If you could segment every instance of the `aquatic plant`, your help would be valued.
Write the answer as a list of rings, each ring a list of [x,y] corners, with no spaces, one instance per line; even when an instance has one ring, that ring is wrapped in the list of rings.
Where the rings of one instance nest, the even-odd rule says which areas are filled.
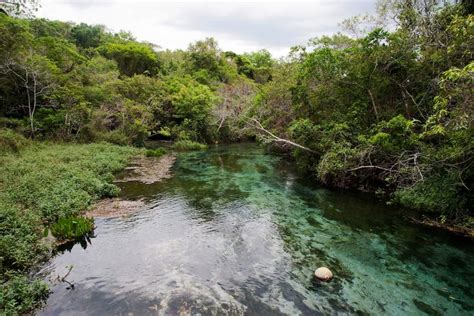
[[[73,240],[81,238],[88,235],[93,232],[94,226],[94,222],[93,218],[85,217],[73,216],[60,218],[55,224],[51,225],[51,232],[57,239],[62,240]]]

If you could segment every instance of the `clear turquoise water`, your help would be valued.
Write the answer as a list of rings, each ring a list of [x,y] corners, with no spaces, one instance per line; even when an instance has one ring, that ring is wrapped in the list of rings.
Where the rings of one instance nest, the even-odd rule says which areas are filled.
[[[266,154],[254,145],[233,145],[213,148],[208,151],[180,154],[174,169],[175,177],[151,186],[135,183],[123,184],[122,194],[130,198],[146,197],[147,205],[144,210],[126,218],[97,219],[96,236],[85,249],[79,245],[56,256],[42,271],[50,280],[65,273],[69,265],[75,266],[67,278],[75,284],[74,289],[66,289],[67,284],[51,282],[53,291],[41,315],[242,315],[292,315],[339,314],[408,315],[474,315],[474,244],[466,240],[411,224],[403,219],[400,210],[386,206],[371,197],[343,192],[334,192],[312,186],[280,157]],[[320,266],[328,266],[336,277],[329,283],[321,283],[312,278],[313,271]]]

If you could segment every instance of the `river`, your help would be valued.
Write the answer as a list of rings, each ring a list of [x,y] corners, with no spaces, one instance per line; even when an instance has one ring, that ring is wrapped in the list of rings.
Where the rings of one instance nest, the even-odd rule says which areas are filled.
[[[124,218],[97,218],[95,236],[88,245],[77,245],[55,256],[40,272],[50,281],[74,267],[66,278],[74,284],[73,290],[64,282],[52,282],[52,293],[40,315],[305,315],[332,314],[415,315],[472,315],[474,311],[474,243],[446,233],[415,225],[405,220],[400,209],[388,206],[371,196],[345,192],[336,192],[312,185],[282,157],[265,153],[262,149],[252,144],[218,146],[207,151],[180,153],[173,169],[174,176],[162,182],[149,185],[131,182],[122,184],[122,196],[134,199],[146,198],[146,209]],[[329,283],[316,282],[312,276],[315,268],[326,265],[333,271],[335,278]]]

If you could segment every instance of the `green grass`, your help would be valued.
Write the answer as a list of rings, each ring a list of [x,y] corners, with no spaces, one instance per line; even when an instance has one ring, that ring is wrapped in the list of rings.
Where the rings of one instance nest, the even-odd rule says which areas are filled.
[[[186,140],[181,140],[174,143],[173,147],[178,150],[203,150],[207,149],[208,146],[205,144],[200,143],[192,141]]]
[[[113,173],[123,169],[131,156],[141,153],[138,149],[107,144],[68,144],[34,143],[16,152],[12,151],[0,156],[0,273],[1,277],[0,294],[0,314],[20,314],[28,312],[38,304],[37,300],[43,298],[42,286],[32,280],[26,280],[25,276],[31,267],[47,257],[48,251],[41,241],[45,228],[50,227],[59,235],[65,233],[62,238],[66,239],[87,230],[87,224],[82,223],[79,230],[72,229],[73,233],[69,235],[65,218],[77,217],[98,198],[117,195],[119,188],[112,184]]]

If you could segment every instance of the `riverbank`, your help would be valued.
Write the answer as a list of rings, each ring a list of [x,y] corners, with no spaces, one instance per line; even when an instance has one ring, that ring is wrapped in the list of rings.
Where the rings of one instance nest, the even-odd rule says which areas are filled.
[[[399,206],[407,210],[406,216],[408,220],[418,225],[426,226],[441,231],[445,231],[460,236],[474,240],[474,216],[468,211],[463,214],[457,214],[444,214],[439,210],[434,207],[432,209],[415,204],[411,204],[400,199],[401,194],[392,188],[380,185],[380,183],[372,182],[368,179],[362,179],[355,177],[345,180],[328,182],[324,182],[317,178],[312,170],[308,169],[306,165],[298,165],[298,159],[292,152],[290,147],[284,147],[274,143],[266,145],[266,149],[271,153],[280,155],[284,155],[285,159],[291,161],[298,166],[301,173],[305,174],[311,181],[329,189],[347,192],[359,192],[373,196],[388,204]],[[432,198],[432,192],[425,192],[426,198],[421,192],[419,197],[428,199]],[[453,190],[453,187],[448,187],[447,190]],[[418,215],[409,214],[411,211]],[[345,177],[341,174],[341,178]]]
[[[472,217],[468,217],[465,222],[470,222],[467,224],[451,221],[441,221],[435,218],[431,218],[426,216],[422,216],[421,218],[410,218],[411,221],[416,224],[426,226],[434,229],[446,231],[456,235],[462,236],[474,240],[474,229],[472,226],[472,221],[474,220]]]
[[[48,294],[48,289],[43,283],[29,278],[28,272],[35,265],[48,258],[51,252],[42,240],[45,230],[60,218],[79,215],[100,198],[116,196],[120,189],[112,183],[114,178],[113,174],[125,168],[132,157],[142,154],[142,150],[130,147],[124,147],[107,144],[70,144],[38,143],[34,142],[16,151],[7,152],[3,151],[0,157],[0,231],[0,264],[1,285],[0,292],[0,311],[9,314],[23,314],[35,308]]]
[[[117,179],[114,183],[125,182],[139,182],[145,184],[152,184],[169,178],[172,176],[171,171],[176,159],[176,154],[163,154],[160,158],[152,157],[147,157],[141,156],[135,157],[125,169],[124,174]],[[92,217],[102,217],[107,218],[128,216],[139,211],[145,206],[145,202],[141,199],[136,200],[132,200],[121,198],[107,198],[101,200],[96,203],[87,211],[86,215]]]

